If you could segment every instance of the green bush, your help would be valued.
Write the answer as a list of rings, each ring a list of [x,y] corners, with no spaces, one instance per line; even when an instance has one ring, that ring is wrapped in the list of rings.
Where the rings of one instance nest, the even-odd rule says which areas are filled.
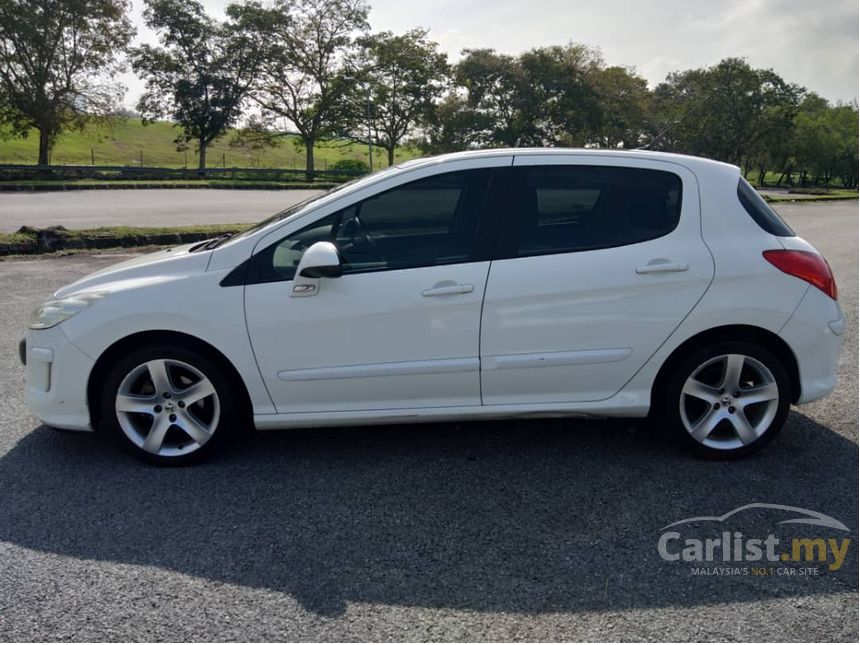
[[[354,172],[357,173],[365,173],[369,172],[369,166],[364,160],[356,159],[340,159],[329,167],[330,170]]]

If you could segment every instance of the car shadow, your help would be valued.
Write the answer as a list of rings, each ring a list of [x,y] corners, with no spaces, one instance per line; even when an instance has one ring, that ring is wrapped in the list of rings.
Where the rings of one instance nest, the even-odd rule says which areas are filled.
[[[518,421],[259,433],[222,456],[196,467],[164,469],[142,465],[92,435],[74,435],[37,427],[0,460],[0,540],[40,551],[77,558],[154,566],[216,581],[290,593],[307,609],[323,615],[338,615],[349,601],[526,613],[696,605],[857,590],[857,528],[858,447],[850,441],[795,410],[780,437],[763,452],[739,462],[701,461],[678,451],[659,431],[628,421]],[[692,576],[688,565],[662,561],[656,547],[662,526],[690,516],[721,514],[755,501],[809,508],[836,517],[851,528],[852,546],[844,566],[836,573],[804,578]],[[768,532],[774,519],[763,510],[744,517],[744,530],[751,534]]]

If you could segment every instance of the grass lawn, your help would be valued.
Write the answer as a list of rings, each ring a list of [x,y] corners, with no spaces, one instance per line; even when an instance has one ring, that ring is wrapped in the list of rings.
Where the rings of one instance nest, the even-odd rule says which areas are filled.
[[[144,166],[180,167],[197,167],[197,159],[193,146],[186,153],[177,151],[174,140],[181,131],[168,122],[158,122],[144,126],[139,119],[118,119],[113,126],[89,127],[82,132],[70,132],[60,135],[51,157],[51,163],[59,165],[91,165],[93,154],[97,165],[140,166],[142,157]],[[230,131],[208,148],[207,159],[209,167],[248,167],[305,169],[304,151],[295,148],[296,137],[286,137],[280,146],[263,150],[253,150],[245,146],[230,145],[236,131]],[[0,163],[36,164],[38,154],[38,133],[33,130],[27,138],[0,138]],[[315,154],[316,169],[325,169],[340,159],[356,159],[367,160],[367,147],[339,142],[327,142],[316,147]],[[420,151],[402,147],[395,156],[397,162],[420,156]],[[387,166],[387,156],[383,149],[374,148],[374,168]]]
[[[225,224],[223,225],[203,225],[179,227],[160,227],[142,228],[121,226],[79,230],[23,230],[13,233],[0,233],[0,257],[5,256],[23,255],[125,247],[163,246],[187,243],[214,237],[222,233],[236,233],[247,228],[248,224]]]
[[[282,189],[328,189],[338,184],[323,178],[319,178],[312,183],[301,181],[282,182],[272,181],[204,179],[172,180],[120,180],[80,179],[66,180],[60,179],[38,180],[13,180],[0,183],[0,191],[17,190],[64,189],[115,188],[133,188],[137,187],[154,188],[208,188],[249,189],[271,190]]]
[[[779,194],[772,193],[764,195],[765,199],[769,202],[810,202],[858,199],[858,191],[842,189],[833,189],[826,191],[811,191],[807,194],[798,188],[795,192],[791,192]]]

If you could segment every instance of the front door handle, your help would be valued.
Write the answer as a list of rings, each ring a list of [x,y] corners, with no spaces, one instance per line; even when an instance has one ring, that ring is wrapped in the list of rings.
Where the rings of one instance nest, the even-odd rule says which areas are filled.
[[[679,262],[673,262],[663,259],[658,259],[656,260],[651,260],[647,265],[638,267],[636,270],[636,274],[666,273],[673,272],[680,272],[687,271],[689,267],[688,263]]]
[[[423,297],[429,297],[449,295],[454,295],[471,293],[474,289],[473,285],[469,284],[458,284],[450,281],[446,281],[441,283],[437,283],[434,287],[424,290],[421,293]]]

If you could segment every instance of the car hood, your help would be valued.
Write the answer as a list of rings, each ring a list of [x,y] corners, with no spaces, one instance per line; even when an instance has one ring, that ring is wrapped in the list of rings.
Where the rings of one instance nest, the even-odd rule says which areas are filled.
[[[200,244],[198,243],[179,246],[140,256],[110,266],[88,275],[81,279],[63,287],[53,294],[56,299],[87,291],[97,291],[101,290],[112,291],[133,283],[139,284],[166,279],[175,279],[181,276],[205,271],[212,253],[211,251],[201,251],[190,253],[188,249]]]

